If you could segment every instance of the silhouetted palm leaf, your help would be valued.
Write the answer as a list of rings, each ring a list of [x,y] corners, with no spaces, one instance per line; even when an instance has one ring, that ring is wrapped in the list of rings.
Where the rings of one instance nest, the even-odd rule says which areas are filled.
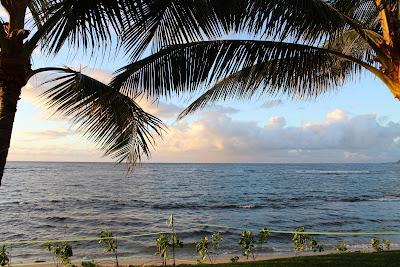
[[[296,99],[313,97],[342,85],[365,69],[371,72],[382,80],[397,98],[400,93],[395,81],[387,75],[396,69],[393,63],[388,34],[384,32],[380,16],[382,11],[398,14],[399,5],[384,0],[378,3],[368,0],[240,0],[231,0],[232,8],[226,8],[229,4],[218,0],[199,1],[194,5],[191,1],[171,0],[158,7],[162,15],[157,17],[149,11],[144,17],[144,21],[153,20],[154,31],[147,31],[146,37],[141,44],[141,49],[145,49],[147,43],[156,42],[153,54],[146,58],[130,64],[117,71],[117,76],[112,80],[112,85],[131,97],[143,95],[149,98],[167,97],[172,95],[195,94],[200,93],[200,97],[191,104],[180,117],[219,100],[236,99],[247,99],[259,94],[285,94]],[[216,40],[193,42],[189,43],[190,39],[211,38],[230,31],[244,32],[262,40]],[[189,13],[194,17],[188,21],[201,21],[199,25],[187,22],[179,23]],[[213,21],[210,33],[204,34],[203,25],[207,25],[207,21]],[[199,16],[195,11],[202,3],[205,16]],[[133,47],[132,36],[127,36],[128,47]],[[191,30],[197,31],[198,35],[185,33]],[[134,59],[139,53],[135,49]],[[165,12],[172,13],[164,18]],[[396,35],[392,29],[391,37]],[[137,32],[136,38],[142,33]]]
[[[232,22],[232,16],[227,15],[229,12],[241,10],[240,8],[234,8],[235,3],[240,3],[245,7],[246,1],[226,0],[166,0],[162,1],[152,0],[144,0],[142,6],[143,15],[140,20],[130,21],[131,25],[125,27],[126,29],[122,35],[123,41],[125,46],[129,52],[132,60],[137,60],[148,47],[152,45],[154,53],[169,45],[186,43],[190,41],[198,41],[207,38],[218,37],[228,32]]]
[[[109,155],[120,162],[125,161],[132,165],[141,160],[142,155],[150,156],[150,147],[154,145],[154,140],[153,135],[161,135],[164,128],[163,123],[155,117],[143,111],[133,100],[110,87],[88,76],[70,69],[59,69],[60,75],[46,83],[52,83],[52,87],[44,92],[42,96],[48,99],[46,103],[58,113],[70,119],[77,129],[96,143],[105,151],[105,155]]]
[[[28,7],[31,15],[34,21],[37,28],[41,27],[46,19],[48,19],[48,11],[49,5],[51,0],[33,0],[28,2]]]
[[[237,90],[243,90],[243,95],[247,95],[256,88],[268,87],[268,92],[280,92],[291,96],[302,97],[315,96],[331,88],[341,84],[348,78],[360,71],[361,66],[367,67],[366,63],[356,58],[337,51],[298,44],[268,41],[226,40],[222,41],[207,41],[182,45],[175,45],[167,48],[145,59],[129,65],[119,70],[118,74],[112,82],[113,86],[120,88],[122,92],[131,96],[143,95],[152,98],[174,94],[180,95],[189,92],[198,92],[227,77],[234,77],[235,81],[240,80]],[[339,60],[349,67],[332,73],[332,65]],[[243,87],[244,83],[249,85]]]
[[[153,44],[153,52],[156,52],[167,46],[218,37],[231,31],[248,33],[254,35],[271,36],[282,39],[289,38],[306,40],[310,43],[322,41],[340,34],[345,30],[352,28],[362,29],[370,26],[371,22],[377,17],[378,11],[369,0],[332,1],[316,0],[274,0],[268,1],[260,0],[172,0],[158,1],[154,0],[144,0],[142,6],[142,19],[133,21],[123,34],[123,41],[131,56],[132,60],[137,60],[149,45]]]
[[[112,41],[112,36],[113,32],[118,34],[122,28],[127,23],[128,19],[137,19],[142,15],[139,6],[140,0],[87,0],[83,1],[79,0],[46,0],[46,7],[44,8],[40,0],[36,0],[30,7],[38,26],[37,30],[31,39],[26,43],[31,51],[41,40],[48,51],[57,53],[66,42],[76,47],[89,48],[97,48]]]

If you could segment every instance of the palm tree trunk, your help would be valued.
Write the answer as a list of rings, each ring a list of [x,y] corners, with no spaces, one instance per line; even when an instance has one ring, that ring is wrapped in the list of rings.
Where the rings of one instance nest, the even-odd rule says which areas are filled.
[[[17,108],[17,103],[19,99],[21,91],[21,87],[18,83],[11,81],[0,80],[0,186],[3,175],[8,153],[12,131],[15,115]]]

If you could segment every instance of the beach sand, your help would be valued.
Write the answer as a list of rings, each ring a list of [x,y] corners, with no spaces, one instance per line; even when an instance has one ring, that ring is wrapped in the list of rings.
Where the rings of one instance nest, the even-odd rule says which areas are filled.
[[[131,265],[138,266],[163,266],[160,258],[153,257],[151,258],[123,258],[119,259],[119,266],[127,266]],[[272,255],[261,255],[256,257],[256,261],[268,260],[286,258],[290,258],[295,257],[294,253],[277,253]],[[14,264],[11,266],[38,267],[52,267],[57,266],[52,262],[42,262],[38,263],[30,263]],[[110,258],[108,259],[103,259],[95,260],[95,264],[96,263],[103,267],[115,267],[115,261]],[[186,259],[176,259],[176,265],[183,264],[190,264],[194,265],[199,264],[195,258],[188,258]],[[321,253],[305,252],[301,253],[301,256],[323,255],[327,254],[336,253],[333,251],[326,251]],[[221,256],[216,259],[215,263],[228,263],[233,256]],[[245,257],[241,256],[238,262],[250,262],[254,260],[250,258],[247,260]],[[76,266],[81,266],[81,262],[86,260],[73,260],[72,264]],[[173,262],[172,259],[167,261],[167,264],[172,265]],[[209,263],[208,261],[203,263]]]

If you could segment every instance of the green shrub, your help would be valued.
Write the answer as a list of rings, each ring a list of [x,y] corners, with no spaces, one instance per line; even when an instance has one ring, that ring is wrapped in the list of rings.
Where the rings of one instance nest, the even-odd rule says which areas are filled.
[[[269,230],[266,228],[262,228],[259,232],[259,239],[260,245],[260,249],[262,252],[263,244],[266,243],[267,243],[267,239],[269,238],[270,234]]]
[[[70,257],[74,256],[73,255],[73,251],[71,246],[67,243],[59,243],[61,244],[53,243],[46,243],[45,245],[48,251],[53,253],[53,260],[55,264],[57,267],[62,266],[69,266],[71,265],[71,261]]]
[[[213,258],[213,262],[215,262],[220,253],[221,244],[222,240],[222,236],[220,232],[214,232],[211,237],[212,241],[212,245],[213,251],[211,252],[213,256],[210,258]]]
[[[233,263],[237,263],[239,261],[239,257],[237,256],[234,257],[229,260]]]
[[[340,243],[334,246],[335,251],[340,252],[346,252],[348,250],[346,244],[344,243]]]
[[[116,264],[117,267],[119,266],[118,257],[118,243],[117,238],[113,236],[113,234],[106,230],[102,230],[99,236],[100,238],[98,242],[104,249],[106,252],[110,252],[114,255]]]
[[[217,232],[214,232],[211,236],[211,242],[207,235],[203,237],[197,242],[196,243],[196,251],[199,255],[200,257],[197,261],[202,264],[208,257],[210,264],[215,263],[216,260],[219,254],[222,238],[221,233]]]
[[[383,248],[381,243],[379,239],[373,238],[371,240],[371,245],[374,251],[377,252],[383,251]]]
[[[296,254],[306,250],[307,246],[307,235],[300,232],[305,232],[305,228],[303,227],[299,227],[295,229],[295,233],[293,234],[292,238],[294,245],[294,249],[296,253]]]
[[[183,246],[183,242],[178,239],[177,234],[175,230],[175,220],[173,215],[170,215],[167,221],[167,224],[171,229],[170,237],[172,250],[173,266],[177,265],[176,264],[176,260],[175,253],[176,248],[182,248]]]
[[[3,245],[4,246],[0,247],[0,266],[5,266],[10,264],[10,259],[9,255],[7,251],[7,248]]]
[[[324,251],[324,249],[323,245],[319,244],[316,238],[314,237],[310,237],[308,234],[302,233],[306,231],[304,227],[299,227],[295,229],[295,233],[293,234],[292,239],[294,244],[294,248],[296,255],[306,250],[311,250],[314,252],[320,252]]]
[[[317,241],[315,237],[309,237],[309,248],[314,252],[320,252],[324,251],[324,247],[320,244]]]
[[[166,266],[167,262],[167,261],[169,258],[169,249],[172,245],[167,235],[162,233],[159,236],[156,240],[156,244],[157,250],[155,254],[161,257],[163,266]]]
[[[210,243],[207,236],[203,236],[197,243],[196,241],[196,251],[199,255],[200,257],[197,261],[200,263],[204,262],[207,258],[209,259],[210,263],[212,262],[211,258],[209,254],[209,247]]]
[[[391,243],[390,240],[383,240],[383,245],[386,250],[390,250]]]
[[[252,232],[247,230],[242,232],[241,237],[239,243],[241,245],[242,249],[242,254],[244,257],[245,255],[248,260],[249,256],[252,256],[253,260],[255,260],[254,248],[255,242]]]

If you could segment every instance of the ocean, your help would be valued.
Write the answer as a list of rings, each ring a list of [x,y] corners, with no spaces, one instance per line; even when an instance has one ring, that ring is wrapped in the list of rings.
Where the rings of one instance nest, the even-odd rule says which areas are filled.
[[[346,231],[363,232],[400,231],[400,164],[182,164],[144,164],[128,175],[125,166],[105,163],[8,162],[0,191],[0,241],[25,240],[64,239],[97,236],[103,228],[119,236],[167,231],[166,219],[172,213],[175,217],[175,226],[179,237],[184,243],[184,249],[178,249],[177,257],[196,258],[195,242],[201,237],[217,230],[223,235],[222,254],[241,256],[238,241],[242,230],[249,229],[255,231],[264,227],[275,230],[292,230],[302,225],[309,231]],[[119,240],[119,249],[121,256],[154,257],[156,236]],[[14,245],[10,247],[14,263],[48,260],[52,257],[42,245]],[[328,249],[343,241],[353,250],[367,249],[371,236],[318,236],[318,241]],[[273,234],[260,254],[293,253],[292,236],[285,234]],[[96,241],[71,242],[74,252],[74,257],[87,259],[107,257]],[[400,248],[400,236],[375,236],[391,240],[393,248]],[[225,225],[233,228],[221,228],[191,224],[200,223],[215,225]]]

